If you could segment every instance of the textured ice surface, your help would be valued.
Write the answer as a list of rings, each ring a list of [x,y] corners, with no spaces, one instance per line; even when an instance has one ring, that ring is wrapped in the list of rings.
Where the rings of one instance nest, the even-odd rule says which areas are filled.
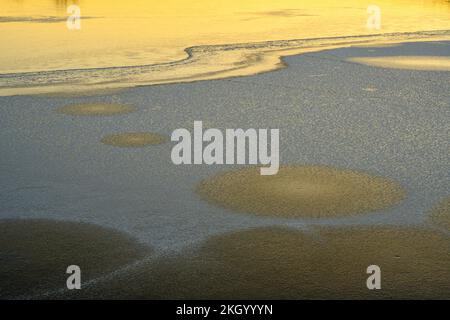
[[[178,249],[215,234],[259,226],[289,225],[301,228],[314,224],[335,225],[362,224],[393,224],[402,225],[422,223],[426,212],[449,193],[450,73],[429,71],[389,70],[349,63],[344,60],[353,56],[419,55],[449,55],[450,42],[407,44],[395,47],[373,48],[349,48],[286,58],[289,67],[279,71],[248,77],[136,88],[104,96],[57,97],[25,96],[0,97],[0,213],[1,217],[28,217],[90,222],[127,232],[157,249]],[[209,126],[219,128],[280,128],[281,164],[315,164],[358,170],[393,179],[406,188],[407,198],[398,206],[382,211],[353,217],[322,219],[274,219],[230,212],[200,200],[194,192],[195,185],[204,178],[237,166],[208,166],[204,165],[174,166],[170,159],[171,143],[135,149],[114,148],[99,142],[103,136],[123,132],[153,132],[165,135],[180,127],[192,128],[194,120],[201,120]],[[74,103],[96,103],[122,103],[136,106],[136,112],[108,117],[79,117],[56,113],[57,108]]]

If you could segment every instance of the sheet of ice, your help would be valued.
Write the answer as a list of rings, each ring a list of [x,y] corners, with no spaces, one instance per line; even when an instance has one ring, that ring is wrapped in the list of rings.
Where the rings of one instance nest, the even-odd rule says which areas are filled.
[[[90,222],[124,231],[160,250],[176,250],[214,234],[257,226],[286,225],[302,228],[316,224],[333,225],[364,224],[417,224],[425,220],[425,212],[448,194],[450,189],[449,169],[450,95],[450,72],[390,70],[349,63],[343,60],[352,56],[413,54],[449,55],[450,42],[408,44],[395,47],[342,49],[291,57],[285,60],[289,67],[279,71],[250,77],[136,88],[108,95],[89,97],[60,97],[26,96],[0,97],[0,182],[0,217],[45,218]],[[200,200],[194,192],[197,182],[217,172],[228,170],[234,166],[174,166],[170,159],[171,143],[135,149],[124,149],[102,144],[100,140],[103,136],[120,132],[150,131],[169,136],[175,128],[192,127],[194,120],[202,120],[213,128],[279,128],[281,139],[281,162],[285,164],[321,164],[364,171],[394,179],[407,189],[408,197],[401,205],[379,212],[351,217],[324,219],[275,219],[236,213],[210,205]],[[135,113],[105,117],[78,117],[56,113],[59,107],[70,104],[93,102],[130,104],[138,107]]]

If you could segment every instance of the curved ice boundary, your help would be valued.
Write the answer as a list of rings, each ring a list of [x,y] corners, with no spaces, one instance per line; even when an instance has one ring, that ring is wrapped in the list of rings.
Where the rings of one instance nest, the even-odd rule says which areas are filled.
[[[122,66],[103,68],[75,69],[5,74],[0,74],[0,96],[33,94],[70,93],[84,93],[137,86],[196,81],[250,75],[275,70],[285,66],[280,58],[284,56],[349,46],[393,42],[444,40],[450,39],[450,30],[440,30],[438,31],[429,31],[338,37],[268,41],[262,42],[234,44],[197,46],[186,48],[186,58],[180,60],[164,63],[134,66]]]

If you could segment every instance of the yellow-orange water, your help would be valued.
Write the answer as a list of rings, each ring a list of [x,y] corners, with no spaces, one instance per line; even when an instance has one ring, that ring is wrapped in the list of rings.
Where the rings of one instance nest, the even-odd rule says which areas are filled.
[[[450,3],[445,0],[426,1],[422,0],[339,0],[192,0],[131,0],[127,1],[109,0],[77,0],[73,1],[53,0],[0,0],[1,13],[0,18],[0,74],[50,70],[82,69],[148,65],[180,60],[186,57],[185,48],[195,46],[208,46],[222,44],[250,43],[275,40],[302,39],[349,36],[450,29]],[[67,8],[74,3],[81,9],[81,30],[71,30],[66,26]],[[202,64],[195,67],[205,70],[214,65],[212,72],[221,71],[217,64],[240,63],[241,58],[229,57],[225,54],[218,59],[202,59]],[[151,84],[180,81],[184,78],[192,78],[192,74],[183,68],[178,68],[173,75],[162,74],[152,78]],[[366,24],[370,15],[367,11],[368,5],[378,5],[381,11],[381,29],[369,29]],[[262,71],[261,70],[234,71],[226,76]],[[142,79],[141,83],[149,83],[149,79]],[[6,86],[0,82],[0,88]],[[212,78],[202,76],[198,78]]]

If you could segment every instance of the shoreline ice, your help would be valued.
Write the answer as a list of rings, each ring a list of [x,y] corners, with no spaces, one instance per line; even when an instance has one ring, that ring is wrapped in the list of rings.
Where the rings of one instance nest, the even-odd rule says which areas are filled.
[[[385,43],[398,43],[445,40],[450,40],[450,30],[412,32],[339,37],[269,41],[252,43],[198,46],[185,48],[186,57],[180,60],[165,63],[135,66],[116,66],[105,68],[77,69],[0,74],[0,96],[47,94],[76,94],[80,95],[95,94],[96,91],[122,89],[133,87],[180,83],[248,76],[277,70],[286,66],[282,58],[305,53],[309,53],[360,45],[373,45]]]

